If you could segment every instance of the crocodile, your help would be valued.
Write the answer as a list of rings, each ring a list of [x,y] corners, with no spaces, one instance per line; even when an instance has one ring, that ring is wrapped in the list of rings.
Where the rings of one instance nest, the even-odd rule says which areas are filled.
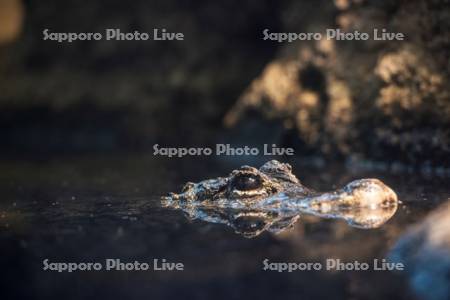
[[[189,182],[185,184],[180,193],[171,193],[162,199],[163,206],[182,210],[192,219],[199,219],[210,222],[226,224],[234,228],[236,232],[247,237],[254,237],[265,231],[277,233],[293,226],[301,214],[310,214],[325,218],[344,219],[350,226],[366,229],[379,227],[394,215],[398,204],[397,196],[394,191],[378,179],[361,179],[350,182],[342,188],[334,191],[322,193],[304,186],[292,172],[292,167],[288,164],[273,160],[262,165],[259,169],[245,165],[231,172],[228,176],[205,180],[197,183]]]

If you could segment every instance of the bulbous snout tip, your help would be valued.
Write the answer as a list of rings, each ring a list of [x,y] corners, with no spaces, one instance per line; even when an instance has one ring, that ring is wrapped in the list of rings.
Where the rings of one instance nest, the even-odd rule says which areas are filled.
[[[381,181],[377,179],[363,179],[350,182],[344,189],[348,194],[352,195],[355,202],[358,206],[363,207],[379,207],[397,205],[398,201],[397,194],[389,187]]]

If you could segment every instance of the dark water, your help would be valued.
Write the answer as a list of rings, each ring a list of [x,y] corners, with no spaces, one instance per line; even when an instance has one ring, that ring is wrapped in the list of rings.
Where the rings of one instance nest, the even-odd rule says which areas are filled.
[[[172,191],[178,191],[185,181],[196,181],[228,174],[237,164],[201,159],[162,159],[141,155],[116,155],[84,158],[68,157],[42,162],[0,161],[0,237],[1,299],[87,299],[105,297],[112,299],[169,299],[173,298],[226,299],[258,298],[263,299],[389,299],[415,299],[402,272],[377,271],[304,271],[288,272],[263,271],[263,260],[268,259],[273,262],[324,262],[328,258],[338,258],[345,262],[372,262],[374,258],[383,259],[408,226],[423,219],[426,214],[449,197],[448,177],[427,177],[406,173],[382,173],[352,170],[340,164],[318,167],[308,166],[299,161],[292,161],[294,172],[305,185],[324,191],[339,187],[354,179],[365,177],[375,177],[381,179],[397,193],[402,203],[393,218],[378,229],[365,230],[349,227],[344,221],[319,219],[311,216],[302,216],[292,229],[276,235],[266,232],[252,239],[242,237],[225,225],[188,220],[180,211],[163,208],[160,203],[160,196]],[[117,258],[124,262],[152,262],[154,258],[184,263],[184,271],[80,271],[69,273],[43,270],[43,260],[48,258],[50,262],[103,262],[108,258]]]

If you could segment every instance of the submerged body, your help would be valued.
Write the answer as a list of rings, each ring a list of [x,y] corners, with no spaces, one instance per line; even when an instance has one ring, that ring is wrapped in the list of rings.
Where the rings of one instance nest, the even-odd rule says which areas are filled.
[[[286,219],[297,219],[302,212],[329,218],[343,218],[352,226],[363,228],[373,228],[382,225],[395,213],[397,206],[397,196],[393,191],[378,179],[362,179],[353,181],[341,189],[331,192],[321,193],[305,187],[292,172],[291,165],[272,160],[266,163],[258,169],[248,166],[243,166],[226,177],[205,180],[198,183],[187,183],[180,194],[172,193],[162,201],[166,206],[183,209],[191,218],[199,218],[207,221],[225,223],[234,227],[238,231],[233,222],[243,216],[250,217],[253,221],[255,217],[260,223],[269,224],[266,230],[272,227],[278,228],[277,223],[283,220],[283,224],[292,225],[293,222],[287,222]]]

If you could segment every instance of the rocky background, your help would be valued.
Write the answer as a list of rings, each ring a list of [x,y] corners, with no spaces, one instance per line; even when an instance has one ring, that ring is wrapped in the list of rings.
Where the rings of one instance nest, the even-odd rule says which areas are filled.
[[[261,74],[252,82],[225,119],[227,125],[232,126],[245,118],[246,112],[256,110],[267,119],[279,119],[283,121],[285,128],[294,128],[303,147],[329,155],[358,155],[381,161],[401,161],[414,164],[427,162],[434,165],[449,164],[450,146],[450,103],[449,99],[450,43],[450,13],[448,1],[356,1],[336,0],[334,4],[328,1],[322,1],[323,5],[307,7],[302,2],[294,2],[282,11],[283,29],[289,32],[324,32],[326,28],[339,28],[344,31],[373,32],[373,28],[384,28],[388,31],[405,33],[406,41],[341,41],[325,40],[284,45],[279,50],[277,58],[269,62]],[[298,15],[303,11],[307,11],[306,15]]]
[[[222,133],[232,132],[230,139],[238,138],[250,121],[256,123],[255,138],[261,134],[257,129],[273,126],[282,130],[264,130],[264,138],[297,148],[297,153],[320,155],[334,159],[356,157],[378,161],[399,162],[410,165],[450,166],[450,143],[449,58],[450,18],[449,2],[444,0],[416,1],[383,1],[345,0],[325,1],[197,1],[193,3],[179,0],[125,3],[121,1],[78,3],[74,1],[39,1],[0,0],[0,91],[0,137],[4,152],[46,155],[78,151],[106,151],[126,149],[145,149],[155,143],[187,146],[214,143]],[[186,37],[184,42],[80,42],[61,44],[42,40],[42,31],[45,27],[56,32],[103,32],[105,28],[119,28],[123,31],[151,31],[155,28],[165,28],[169,31],[182,31]],[[372,32],[373,28],[385,28],[389,31],[405,33],[406,41],[320,41],[283,43],[262,40],[262,32],[266,27],[272,32],[324,32],[326,28]]]

